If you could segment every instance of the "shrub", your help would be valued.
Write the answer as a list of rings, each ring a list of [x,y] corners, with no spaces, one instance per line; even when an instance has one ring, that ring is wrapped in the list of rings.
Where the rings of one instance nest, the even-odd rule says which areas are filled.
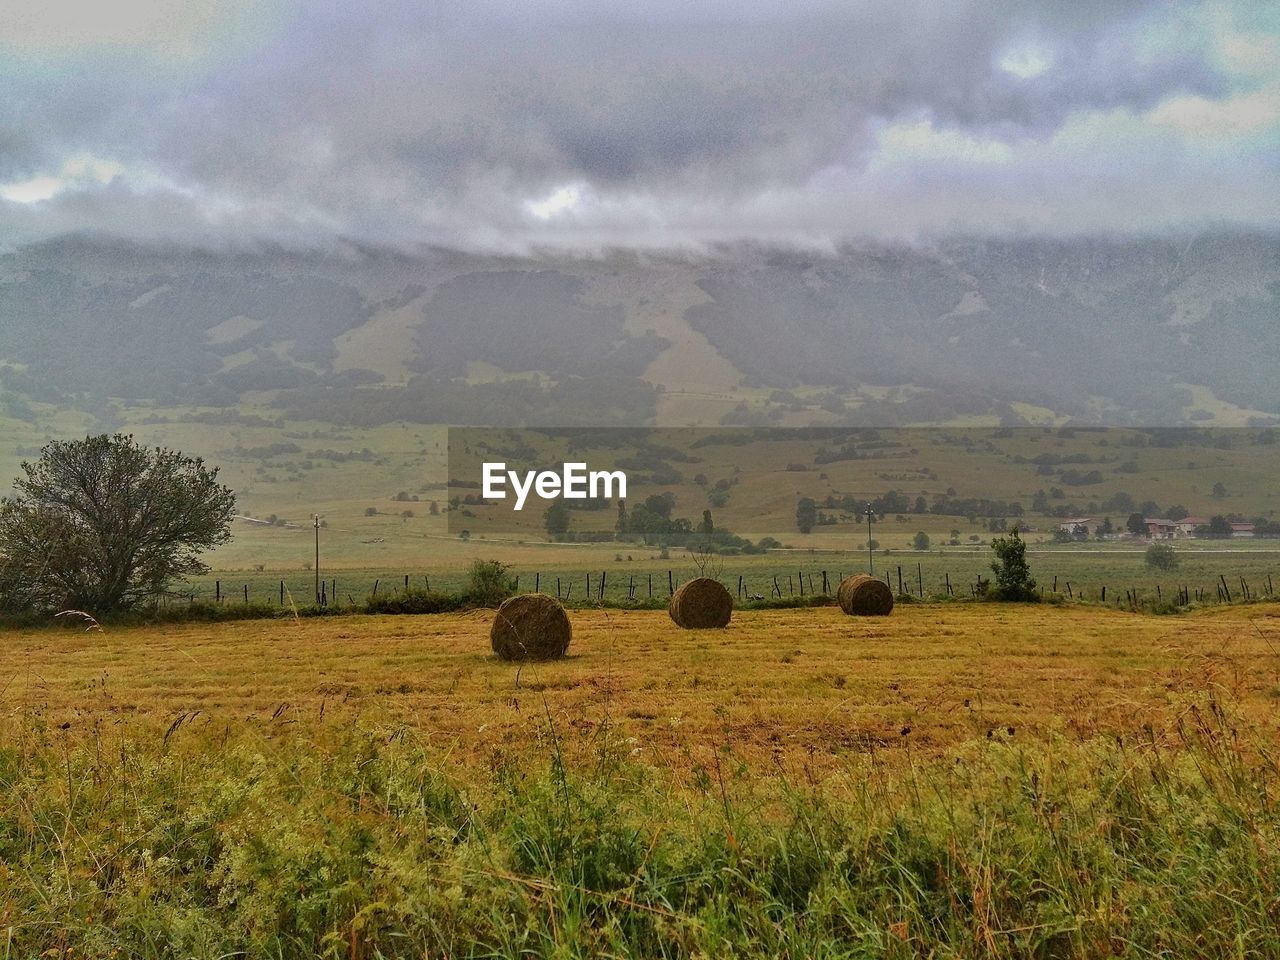
[[[987,594],[993,599],[1012,602],[1027,602],[1039,600],[1036,591],[1036,582],[1031,576],[1026,557],[1026,546],[1015,527],[1007,536],[992,538],[991,547],[994,557],[991,563],[991,568],[995,576],[995,587]]]
[[[497,606],[513,593],[507,565],[495,560],[477,560],[472,561],[468,571],[467,582],[467,593],[472,602],[482,606]]]
[[[1169,571],[1177,568],[1180,559],[1174,548],[1169,544],[1152,543],[1145,552],[1145,564],[1150,569],[1164,571]]]
[[[364,612],[371,614],[428,614],[449,612],[467,608],[474,605],[470,595],[446,594],[412,589],[407,591],[371,597],[366,601]]]

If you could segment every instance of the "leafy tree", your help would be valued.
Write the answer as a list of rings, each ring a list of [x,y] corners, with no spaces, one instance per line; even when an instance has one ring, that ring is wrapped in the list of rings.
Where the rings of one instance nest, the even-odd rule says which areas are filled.
[[[676,503],[675,495],[666,491],[665,493],[651,495],[646,498],[643,505],[647,511],[665,520],[669,520]]]
[[[1216,515],[1210,519],[1207,532],[1210,537],[1217,538],[1226,538],[1232,536],[1232,528],[1230,523],[1227,518],[1221,515]]]
[[[231,490],[217,481],[217,470],[171,449],[142,447],[130,436],[105,434],[74,441],[49,443],[36,463],[22,463],[23,476],[14,480],[15,496],[0,500],[0,597],[7,606],[48,610],[74,608],[103,613],[126,608],[163,591],[173,580],[208,571],[200,553],[228,541],[235,500]]]
[[[1154,570],[1169,571],[1177,568],[1180,559],[1174,548],[1169,544],[1152,543],[1145,552],[1145,563],[1147,567]]]
[[[1133,512],[1136,508],[1136,503],[1132,496],[1122,491],[1115,494],[1102,504],[1102,509],[1119,513]]]
[[[378,515],[378,509],[373,506],[365,507],[364,514],[365,517],[373,517]]]
[[[1212,497],[1215,499],[1223,499],[1227,496],[1225,487],[1221,482],[1217,482],[1213,485],[1212,492]]]
[[[1115,528],[1110,516],[1104,518],[1102,523],[1096,529],[1095,533],[1097,539],[1101,540],[1113,533]]]
[[[1171,521],[1176,522],[1183,520],[1190,515],[1190,511],[1185,506],[1177,504],[1170,507],[1167,512],[1167,516]]]
[[[922,551],[926,551],[930,549],[931,541],[927,533],[923,531],[918,531],[913,538],[913,546],[915,550]]]
[[[565,501],[557,499],[550,504],[544,514],[544,523],[547,534],[553,538],[565,535],[569,530],[571,518],[569,509]]]
[[[1136,536],[1142,536],[1146,534],[1147,530],[1144,515],[1138,511],[1130,514],[1126,522],[1126,530],[1130,533]]]
[[[1004,601],[1025,602],[1037,600],[1036,582],[1031,576],[1026,557],[1026,545],[1015,528],[1008,535],[995,538],[990,542],[994,557],[990,565],[995,577],[996,586],[991,595],[995,599]]]
[[[698,529],[700,534],[709,535],[715,531],[711,510],[708,509],[703,511],[702,519]]]
[[[804,497],[798,503],[796,511],[796,522],[799,532],[806,534],[810,533],[817,520],[817,504],[812,498]]]
[[[628,531],[628,517],[625,499],[619,498],[617,504],[617,517],[615,527],[615,532],[619,537],[624,536]]]

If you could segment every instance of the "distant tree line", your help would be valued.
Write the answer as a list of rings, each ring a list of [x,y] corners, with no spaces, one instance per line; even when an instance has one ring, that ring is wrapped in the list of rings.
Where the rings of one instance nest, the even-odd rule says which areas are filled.
[[[715,525],[711,509],[704,509],[698,521],[673,515],[677,501],[673,493],[652,494],[629,509],[625,500],[616,501],[617,517],[613,531],[572,531],[572,509],[566,501],[557,499],[550,504],[544,514],[544,527],[553,540],[569,542],[595,542],[611,540],[643,543],[648,546],[679,547],[695,545],[708,552],[732,555],[760,553],[779,545],[776,540],[765,538],[758,544]]]

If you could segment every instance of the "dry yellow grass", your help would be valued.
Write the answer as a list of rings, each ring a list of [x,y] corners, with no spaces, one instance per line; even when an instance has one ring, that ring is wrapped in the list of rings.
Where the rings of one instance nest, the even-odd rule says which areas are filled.
[[[632,739],[636,757],[664,765],[703,761],[719,746],[742,756],[803,762],[819,769],[866,750],[934,752],[973,737],[1032,738],[1051,730],[1073,735],[1169,730],[1191,697],[1212,688],[1237,703],[1241,714],[1270,732],[1280,680],[1280,605],[1256,605],[1171,618],[1095,609],[1042,606],[908,605],[883,620],[852,619],[833,608],[740,612],[726,631],[689,632],[673,626],[664,612],[573,612],[574,642],[565,661],[518,667],[492,657],[487,636],[492,612],[410,617],[354,617],[108,629],[100,634],[49,629],[0,633],[0,709],[9,720],[35,717],[79,731],[124,720],[165,727],[184,713],[199,711],[190,724],[338,722],[358,711],[398,720],[463,760],[531,748],[546,731],[548,715],[566,743],[585,743],[608,720],[612,735]]]

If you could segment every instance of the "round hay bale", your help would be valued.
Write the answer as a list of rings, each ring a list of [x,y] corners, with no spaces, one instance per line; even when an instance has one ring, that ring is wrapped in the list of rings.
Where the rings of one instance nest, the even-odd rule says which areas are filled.
[[[894,606],[894,599],[890,587],[883,581],[865,574],[847,576],[840,584],[837,593],[837,599],[842,610],[848,615],[877,616],[890,615]]]
[[[731,620],[733,600],[728,590],[717,580],[707,577],[699,577],[682,584],[671,598],[668,608],[669,614],[676,624],[686,629],[725,628]]]
[[[555,599],[544,594],[525,594],[509,598],[499,608],[494,618],[490,633],[492,649],[501,659],[510,661],[552,660],[563,657],[571,641],[571,625],[563,606]]]

